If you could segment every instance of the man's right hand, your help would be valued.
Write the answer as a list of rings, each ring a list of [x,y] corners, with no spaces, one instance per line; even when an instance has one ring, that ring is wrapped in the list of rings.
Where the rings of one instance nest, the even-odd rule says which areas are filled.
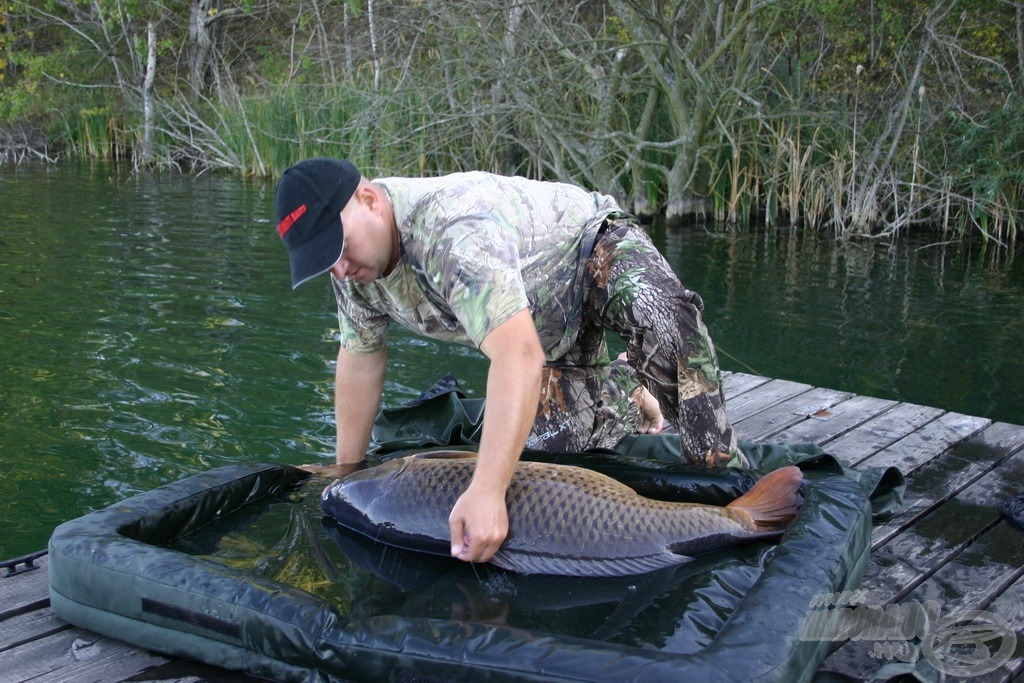
[[[487,562],[493,557],[507,537],[508,531],[508,517],[505,499],[505,488],[497,486],[489,487],[473,482],[456,502],[449,517],[449,526],[451,538],[451,555],[458,559],[471,562]]]

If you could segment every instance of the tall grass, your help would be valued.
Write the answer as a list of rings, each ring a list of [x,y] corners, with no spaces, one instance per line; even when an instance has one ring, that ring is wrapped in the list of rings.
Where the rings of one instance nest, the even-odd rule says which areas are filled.
[[[711,216],[716,223],[733,228],[750,226],[759,218],[767,225],[789,225],[811,230],[829,230],[842,239],[889,237],[914,229],[942,231],[957,239],[974,234],[1002,245],[1015,244],[1024,214],[1024,98],[1013,98],[999,111],[980,121],[965,118],[941,122],[954,128],[956,144],[950,147],[947,129],[917,125],[905,139],[892,167],[881,175],[865,164],[865,150],[858,148],[878,133],[869,123],[858,130],[838,117],[829,122],[798,114],[781,114],[763,122],[755,132],[742,123],[737,130],[723,131],[708,143]],[[873,184],[873,192],[860,192],[866,184]],[[867,199],[856,205],[857,196]]]
[[[874,135],[869,122],[853,127],[857,112],[833,113],[829,119],[795,112],[795,102],[762,119],[739,120],[732,128],[720,130],[704,143],[703,163],[692,183],[696,199],[704,199],[711,222],[741,230],[756,223],[798,226],[808,230],[829,230],[841,238],[889,236],[923,225],[959,236],[977,233],[999,244],[1015,243],[1024,209],[1024,99],[1017,97],[982,122],[965,118],[942,122],[947,128],[917,124],[887,176],[871,177],[861,146]],[[470,168],[501,170],[516,120],[494,116],[440,115],[450,104],[428,99],[438,89],[408,87],[384,94],[351,82],[343,84],[295,85],[240,97],[229,105],[164,101],[156,144],[161,162],[192,170],[225,167],[252,176],[276,176],[296,160],[319,155],[349,158],[368,174],[428,175]],[[114,104],[94,102],[76,112],[65,113],[65,146],[81,157],[131,159],[139,136],[140,121]],[[625,175],[623,191],[656,204],[663,196],[659,168],[670,166],[671,152],[654,144],[644,152],[640,171]],[[855,206],[854,199],[865,182],[874,182],[879,188],[870,205]],[[669,139],[668,129],[654,124],[649,131],[654,143]],[[529,168],[544,168],[543,160],[530,160]],[[456,93],[471,103],[474,92]]]
[[[130,158],[134,143],[134,126],[129,124],[124,115],[116,111],[111,104],[81,109],[65,119],[65,144],[75,155],[88,158],[120,160]]]
[[[367,172],[380,171],[423,173],[451,169],[452,159],[465,152],[423,113],[429,109],[414,92],[405,92],[386,97],[376,97],[351,87],[296,85],[263,95],[252,95],[241,100],[241,105],[220,111],[217,133],[222,141],[237,157],[240,172],[253,175],[278,175],[289,165],[303,158],[321,155],[348,158]]]

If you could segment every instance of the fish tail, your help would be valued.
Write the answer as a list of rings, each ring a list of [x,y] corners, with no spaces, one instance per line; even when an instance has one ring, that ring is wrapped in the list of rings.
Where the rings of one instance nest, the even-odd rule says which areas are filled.
[[[726,507],[735,511],[747,513],[758,531],[781,531],[795,516],[801,503],[800,489],[803,479],[800,469],[795,466],[786,466],[769,473],[757,481],[749,491],[730,503]]]

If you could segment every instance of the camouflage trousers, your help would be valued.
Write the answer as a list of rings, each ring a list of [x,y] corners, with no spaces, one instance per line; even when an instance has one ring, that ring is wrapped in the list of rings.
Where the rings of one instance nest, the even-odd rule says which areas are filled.
[[[627,220],[610,220],[595,243],[586,268],[582,327],[570,352],[545,367],[538,413],[527,447],[544,450],[573,451],[612,447],[640,424],[641,414],[637,391],[642,384],[658,401],[664,418],[678,430],[682,461],[699,466],[747,466],[726,416],[717,356],[701,315],[703,303],[698,294],[685,288],[642,228]],[[614,331],[626,344],[625,359],[609,363],[604,331]]]

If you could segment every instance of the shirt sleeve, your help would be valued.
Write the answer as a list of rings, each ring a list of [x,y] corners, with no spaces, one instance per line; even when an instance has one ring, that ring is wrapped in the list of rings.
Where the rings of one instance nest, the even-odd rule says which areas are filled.
[[[341,347],[355,355],[371,355],[386,346],[390,317],[369,305],[349,284],[339,280],[332,273],[331,278],[338,309],[338,317]]]

